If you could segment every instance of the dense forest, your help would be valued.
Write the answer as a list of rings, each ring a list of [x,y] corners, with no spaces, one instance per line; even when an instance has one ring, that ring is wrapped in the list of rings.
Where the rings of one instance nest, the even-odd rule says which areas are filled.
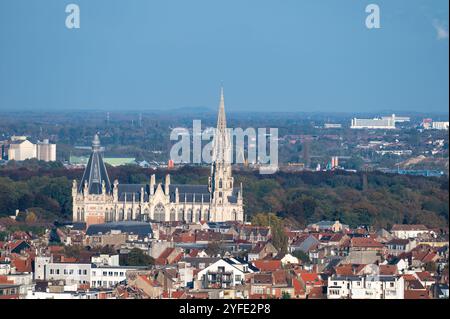
[[[249,220],[258,213],[274,213],[288,224],[302,227],[309,223],[323,219],[339,220],[352,226],[368,225],[378,227],[389,227],[395,223],[422,223],[432,227],[448,228],[449,204],[449,192],[448,177],[436,178],[400,175],[390,175],[377,172],[351,173],[341,171],[329,172],[319,172],[279,173],[272,175],[261,175],[256,172],[240,170],[235,172],[235,185],[243,184],[245,209]],[[21,214],[21,218],[28,218],[32,222],[62,220],[71,220],[71,179],[81,179],[82,170],[67,170],[62,167],[40,166],[35,163],[30,166],[0,168],[0,217],[14,214],[16,209],[33,213],[31,219],[29,214]],[[122,183],[148,183],[152,170],[134,166],[108,167],[111,180],[116,178]],[[209,169],[200,167],[188,167],[171,171],[173,183],[207,183]],[[157,180],[162,181],[165,171],[157,171]]]

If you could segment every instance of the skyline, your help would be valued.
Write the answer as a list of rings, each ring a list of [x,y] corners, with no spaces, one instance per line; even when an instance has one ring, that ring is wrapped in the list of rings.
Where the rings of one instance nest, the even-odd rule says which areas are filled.
[[[0,4],[0,88],[0,111],[23,110],[69,110],[152,111],[204,107],[214,111],[217,104],[220,84],[224,84],[227,97],[227,109],[231,112],[320,112],[373,113],[382,111],[448,113],[448,3],[444,1],[376,1],[381,11],[381,29],[367,29],[365,25],[367,1],[360,1],[351,5],[344,5],[331,1],[286,1],[281,4],[270,0],[224,3],[200,0],[187,3],[178,0],[167,3],[160,1],[71,1],[81,7],[81,29],[70,30],[65,27],[65,2],[51,0],[44,3],[6,0]]]

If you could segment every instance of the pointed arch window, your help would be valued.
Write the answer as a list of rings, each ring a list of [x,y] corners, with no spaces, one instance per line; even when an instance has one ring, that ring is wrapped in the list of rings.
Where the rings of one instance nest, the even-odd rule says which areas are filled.
[[[181,207],[178,212],[178,221],[182,221],[186,220],[184,218],[184,211]]]
[[[154,219],[159,222],[165,221],[165,208],[163,204],[162,203],[158,203],[155,207],[154,212]]]

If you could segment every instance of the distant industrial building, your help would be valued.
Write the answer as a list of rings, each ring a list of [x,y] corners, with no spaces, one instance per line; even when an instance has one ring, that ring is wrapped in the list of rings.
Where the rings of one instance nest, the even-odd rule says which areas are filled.
[[[392,116],[384,116],[380,119],[386,120],[394,118],[395,123],[410,122],[410,117],[401,116],[397,116],[394,114],[390,115]]]
[[[9,145],[8,154],[8,160],[22,161],[28,159],[36,158],[36,146],[32,143],[25,138],[27,137],[12,137]]]
[[[432,124],[432,129],[441,130],[448,130],[449,128],[449,121],[443,122],[437,121],[433,121]]]
[[[36,151],[37,159],[40,160],[48,162],[55,161],[56,161],[56,144],[51,144],[48,139],[45,139],[41,142],[40,140],[36,145]]]
[[[332,123],[325,123],[324,126],[325,129],[335,129],[342,128],[342,124]]]
[[[43,142],[38,141],[37,144],[34,144],[28,140],[26,136],[12,136],[10,141],[7,146],[5,144],[2,153],[9,155],[7,157],[8,160],[22,161],[35,158],[44,161],[48,162],[52,161],[56,161],[56,144],[51,144],[47,138]]]
[[[353,118],[351,121],[351,129],[395,129],[396,118],[394,113],[391,117],[378,118],[370,119],[363,119]]]

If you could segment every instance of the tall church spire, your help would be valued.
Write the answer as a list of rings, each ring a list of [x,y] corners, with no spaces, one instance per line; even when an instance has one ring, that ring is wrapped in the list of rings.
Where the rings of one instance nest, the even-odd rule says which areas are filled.
[[[96,134],[92,142],[92,152],[80,183],[79,190],[80,193],[84,191],[84,185],[87,185],[87,189],[89,194],[102,194],[103,188],[108,194],[111,190],[111,185],[107,171],[105,165],[103,161],[102,150],[98,134]]]
[[[213,162],[217,162],[225,164],[227,163],[231,163],[231,159],[230,138],[229,133],[227,129],[226,117],[225,112],[224,91],[222,85],[221,90],[219,108],[218,113],[217,124],[217,128],[214,137]]]
[[[216,131],[215,132],[213,142],[213,151],[211,171],[211,175],[209,179],[209,188],[212,196],[211,197],[212,201],[217,204],[224,204],[232,194],[233,188],[233,179],[231,175],[231,159],[232,155],[231,148],[230,133],[227,127],[225,111],[224,92],[222,87],[221,89]]]

